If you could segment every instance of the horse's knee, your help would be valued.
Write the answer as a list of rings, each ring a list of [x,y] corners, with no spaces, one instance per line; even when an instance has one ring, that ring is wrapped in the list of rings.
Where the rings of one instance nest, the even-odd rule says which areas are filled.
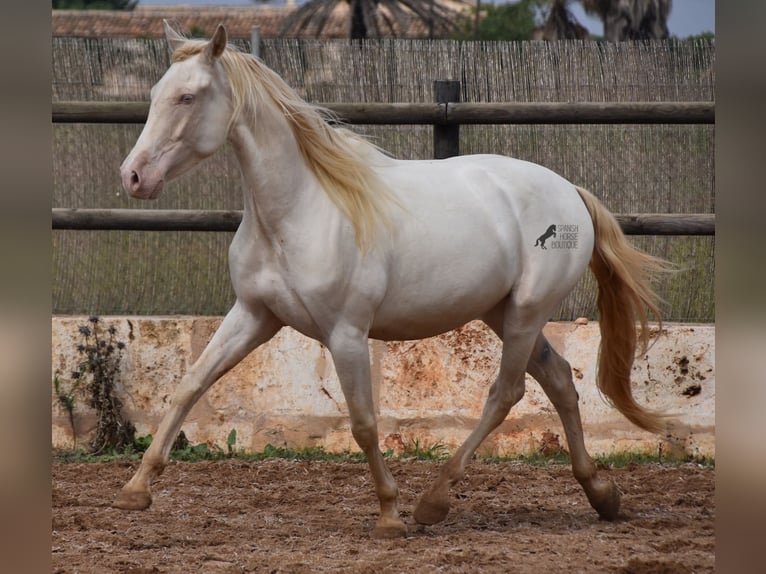
[[[352,435],[357,443],[365,452],[373,447],[377,448],[378,443],[377,426],[375,419],[372,417],[364,417],[362,418],[352,418],[351,423],[351,429]]]
[[[512,382],[506,381],[499,379],[491,386],[487,402],[487,406],[494,406],[505,417],[510,409],[522,399],[525,393],[525,386],[523,379]]]
[[[186,408],[195,403],[203,393],[199,386],[195,384],[192,378],[188,373],[182,379],[172,396],[170,401],[171,407]]]
[[[525,385],[523,379],[510,385],[505,397],[506,398],[506,402],[505,406],[509,409],[522,400],[524,396],[525,392]]]

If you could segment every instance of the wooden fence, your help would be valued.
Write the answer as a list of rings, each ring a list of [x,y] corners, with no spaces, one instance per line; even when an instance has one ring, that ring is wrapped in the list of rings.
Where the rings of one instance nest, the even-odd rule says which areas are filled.
[[[552,124],[713,124],[715,120],[714,102],[656,102],[574,103],[473,103],[447,102],[443,103],[326,103],[321,105],[347,124],[386,125],[447,125]],[[58,123],[145,123],[149,107],[149,102],[92,102],[53,102],[52,107],[52,121]]]
[[[242,210],[169,210],[147,209],[77,209],[55,208],[52,211],[52,228],[64,230],[184,231],[236,231],[242,218]],[[615,214],[626,235],[715,235],[715,214]]]
[[[684,271],[668,277],[656,286],[667,305],[662,314],[670,321],[708,322],[714,320],[714,125],[715,47],[709,43],[658,42],[603,44],[590,42],[506,43],[395,40],[359,42],[264,40],[261,58],[307,101],[324,106],[389,153],[401,159],[425,159],[475,153],[498,153],[541,164],[593,192],[617,217],[636,247],[674,262]],[[53,311],[61,314],[222,315],[234,302],[225,255],[242,214],[238,167],[232,153],[218,153],[148,206],[123,193],[117,168],[134,144],[148,111],[147,94],[171,63],[165,40],[53,38],[52,82],[53,158]],[[563,320],[597,315],[592,277],[588,274],[550,319]],[[436,85],[427,79],[450,78]]]
[[[399,125],[417,125],[430,124],[434,126],[434,157],[438,159],[459,155],[459,125],[497,124],[712,124],[715,120],[714,103],[708,102],[547,103],[462,103],[448,100],[460,97],[459,81],[435,81],[436,103],[329,103],[324,105],[339,121],[350,124]],[[52,213],[52,229],[172,231],[236,231],[243,212],[230,210],[189,210],[79,209],[53,208]],[[56,123],[144,123],[148,116],[149,102],[53,102],[51,119]],[[635,235],[715,235],[715,214],[618,214],[617,218],[626,234]]]

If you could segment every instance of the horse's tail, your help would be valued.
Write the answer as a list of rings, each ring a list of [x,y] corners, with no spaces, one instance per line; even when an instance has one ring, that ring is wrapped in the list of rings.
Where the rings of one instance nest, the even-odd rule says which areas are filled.
[[[670,270],[671,265],[667,262],[638,250],[627,241],[616,219],[594,195],[579,187],[577,189],[591,216],[595,232],[595,243],[590,265],[598,284],[598,296],[597,301],[601,335],[597,374],[597,386],[610,403],[629,420],[643,429],[656,433],[664,431],[666,415],[650,411],[637,404],[632,394],[630,378],[632,366],[637,353],[645,353],[649,346],[650,334],[647,307],[658,320],[660,333],[662,325],[659,309],[659,298],[651,287],[652,280],[659,274]],[[639,324],[638,333],[636,327],[636,319]]]

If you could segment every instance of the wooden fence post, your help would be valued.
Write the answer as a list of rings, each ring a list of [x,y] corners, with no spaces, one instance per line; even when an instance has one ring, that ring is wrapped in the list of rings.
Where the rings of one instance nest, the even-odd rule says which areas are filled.
[[[251,54],[256,57],[260,58],[260,43],[261,37],[260,30],[259,26],[253,26],[251,29]]]
[[[433,130],[433,154],[435,159],[442,159],[459,155],[459,137],[460,125],[449,125],[435,123]],[[450,102],[460,102],[460,81],[454,80],[436,80],[433,84],[434,88],[435,102],[441,104],[447,104]]]

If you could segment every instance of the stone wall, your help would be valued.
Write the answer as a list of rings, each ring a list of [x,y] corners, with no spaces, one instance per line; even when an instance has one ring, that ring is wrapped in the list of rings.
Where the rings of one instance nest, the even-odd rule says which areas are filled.
[[[190,442],[216,444],[224,448],[229,431],[237,430],[237,448],[257,452],[268,445],[296,448],[319,445],[329,451],[358,450],[350,434],[346,405],[327,348],[286,327],[271,341],[249,355],[242,363],[215,384],[193,409],[182,428]],[[603,401],[595,385],[594,375],[599,337],[598,323],[549,323],[544,330],[552,345],[570,362],[578,392],[587,445],[592,454],[627,451],[715,456],[715,325],[669,324],[646,355],[638,358],[634,367],[634,394],[639,402],[650,408],[680,415],[670,435],[661,438],[637,429]],[[441,336],[417,342],[369,342],[381,447],[399,452],[416,441],[423,449],[439,444],[453,451],[475,426],[498,365],[501,344],[483,324],[475,322]],[[101,318],[102,324],[116,326],[118,339],[127,343],[119,386],[127,416],[136,426],[139,435],[154,434],[175,386],[203,349],[221,319],[217,317],[141,317],[115,316]],[[527,376],[527,393],[499,428],[480,446],[480,454],[518,454],[567,448],[561,424],[549,400],[534,380]],[[78,326],[86,323],[87,316],[55,316],[52,322],[52,370],[65,380],[77,363]],[[71,448],[73,439],[68,417],[60,410],[52,391],[52,446]],[[81,402],[75,410],[78,443],[83,445],[94,428],[95,415]]]

